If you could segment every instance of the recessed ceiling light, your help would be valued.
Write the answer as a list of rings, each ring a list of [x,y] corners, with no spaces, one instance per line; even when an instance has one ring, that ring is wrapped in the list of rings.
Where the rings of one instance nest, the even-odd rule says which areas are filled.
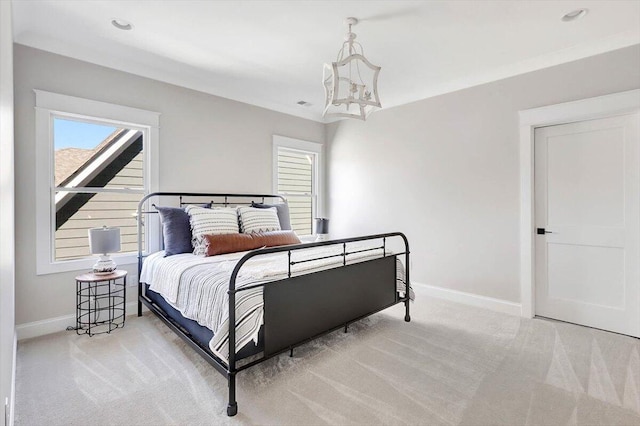
[[[116,18],[115,18],[111,20],[112,25],[117,28],[121,30],[132,30],[134,26],[130,23],[122,19]]]
[[[581,8],[583,9],[577,9],[566,14],[562,17],[562,21],[567,22],[574,21],[583,17],[588,13],[588,9]]]

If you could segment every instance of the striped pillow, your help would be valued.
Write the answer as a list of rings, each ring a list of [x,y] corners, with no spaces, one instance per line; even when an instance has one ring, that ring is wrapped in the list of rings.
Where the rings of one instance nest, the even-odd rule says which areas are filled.
[[[192,235],[193,254],[198,255],[205,255],[207,250],[205,237],[204,236],[208,234],[225,234],[238,233],[239,231],[237,214],[235,208],[218,208],[212,209],[189,205],[185,209],[189,216]]]
[[[240,231],[243,233],[252,233],[278,231],[281,230],[280,224],[277,213],[277,209],[274,207],[263,209],[248,207],[239,207],[237,208],[240,227]]]

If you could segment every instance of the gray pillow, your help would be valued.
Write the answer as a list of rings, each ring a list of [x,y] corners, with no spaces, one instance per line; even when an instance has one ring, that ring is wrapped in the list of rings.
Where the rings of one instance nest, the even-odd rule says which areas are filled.
[[[288,204],[285,203],[281,204],[273,204],[253,203],[252,201],[251,207],[265,209],[273,207],[277,208],[277,213],[280,224],[281,230],[292,230],[291,225]]]
[[[164,207],[156,206],[155,208],[159,213],[162,224],[164,245],[165,253],[165,257],[177,254],[186,253],[191,253],[193,250],[191,242],[192,234],[190,225],[189,216],[183,208],[171,207]]]

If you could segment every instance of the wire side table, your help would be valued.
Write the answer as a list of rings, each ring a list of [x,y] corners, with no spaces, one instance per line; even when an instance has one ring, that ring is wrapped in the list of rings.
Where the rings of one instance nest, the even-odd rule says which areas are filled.
[[[87,334],[91,336],[98,334],[109,333],[118,328],[124,327],[126,312],[126,281],[127,271],[117,270],[107,275],[99,275],[92,273],[83,274],[76,277],[76,331],[78,335]]]

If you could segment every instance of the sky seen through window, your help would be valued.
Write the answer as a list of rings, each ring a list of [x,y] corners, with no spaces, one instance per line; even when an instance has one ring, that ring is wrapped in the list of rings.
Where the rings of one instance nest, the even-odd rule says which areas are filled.
[[[108,136],[118,128],[98,124],[55,118],[54,121],[54,150],[56,151],[65,148],[93,149],[103,141]]]

